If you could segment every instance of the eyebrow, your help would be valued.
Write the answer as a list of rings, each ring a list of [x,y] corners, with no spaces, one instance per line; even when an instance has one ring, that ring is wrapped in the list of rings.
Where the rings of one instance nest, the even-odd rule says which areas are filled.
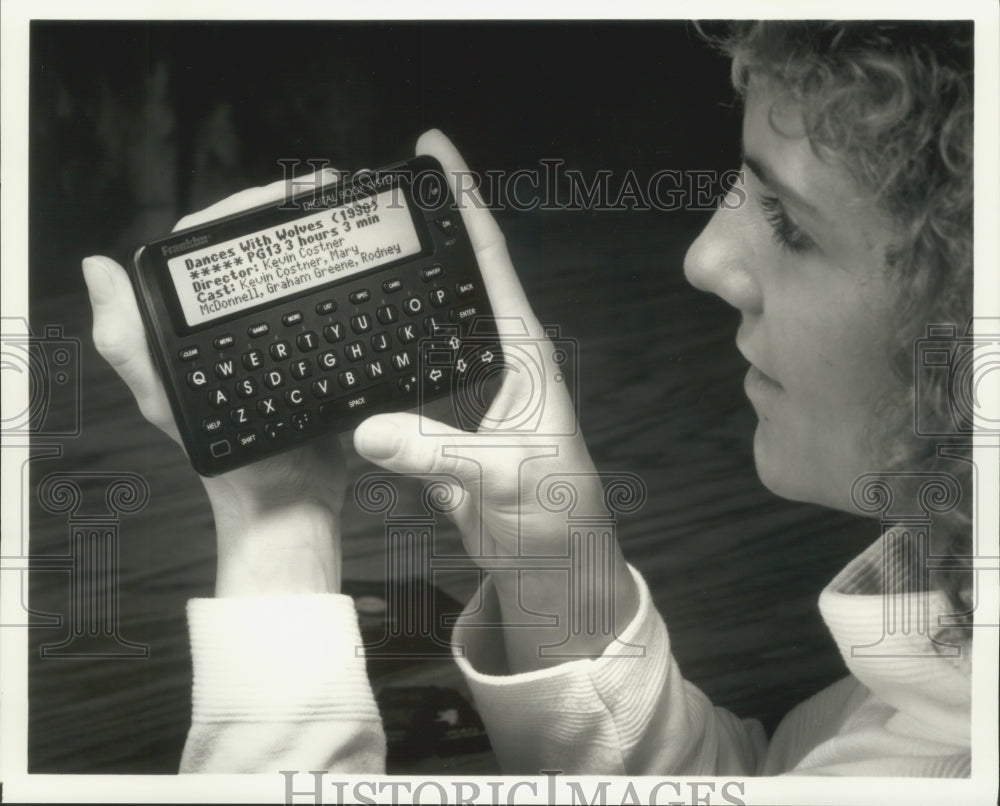
[[[764,184],[775,190],[783,197],[817,216],[821,217],[821,213],[814,204],[806,200],[804,196],[777,178],[767,165],[752,155],[742,152],[742,161]]]

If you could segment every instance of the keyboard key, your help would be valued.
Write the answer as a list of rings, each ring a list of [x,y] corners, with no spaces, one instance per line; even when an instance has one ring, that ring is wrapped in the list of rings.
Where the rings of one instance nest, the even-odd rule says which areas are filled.
[[[473,305],[462,308],[457,308],[452,310],[450,314],[451,321],[454,322],[461,323],[469,321],[478,315],[478,308]]]
[[[453,235],[457,228],[457,224],[453,218],[449,216],[436,219],[434,222],[441,231],[447,235]]]
[[[242,379],[236,383],[236,393],[242,398],[246,399],[254,396],[257,392],[257,384],[254,379],[249,377]]]
[[[269,396],[261,399],[258,403],[257,406],[258,413],[262,416],[267,417],[271,417],[277,414],[277,403],[274,397]]]
[[[273,442],[282,440],[287,435],[288,429],[288,423],[283,418],[266,423],[264,426],[264,434],[267,441]]]
[[[345,329],[342,322],[334,322],[324,327],[324,338],[330,343],[335,343],[341,340],[345,337]]]
[[[399,313],[397,307],[394,305],[386,305],[378,308],[376,314],[378,321],[384,325],[394,324],[399,318]]]
[[[339,362],[337,354],[335,350],[329,350],[321,353],[317,356],[317,364],[321,370],[330,370],[336,367]]]
[[[263,367],[264,355],[261,350],[254,349],[243,354],[242,360],[244,367],[248,370],[254,370]]]
[[[372,320],[368,314],[361,314],[351,318],[351,325],[352,329],[355,333],[360,334],[370,331],[372,327]]]
[[[196,346],[189,346],[180,349],[178,353],[180,360],[185,361],[189,361],[196,360],[200,355],[200,349]]]
[[[257,432],[253,431],[247,431],[239,433],[237,439],[239,444],[242,448],[247,449],[255,447],[259,444],[259,436]]]
[[[233,359],[226,359],[215,364],[215,373],[217,377],[224,380],[232,377],[235,373],[235,363]]]
[[[290,342],[283,340],[272,343],[269,347],[269,352],[273,361],[283,361],[290,357],[291,353],[291,347]]]
[[[220,433],[223,427],[223,421],[221,417],[217,416],[204,418],[202,421],[202,429],[205,433],[210,434]]]
[[[229,398],[225,391],[220,387],[209,391],[209,403],[214,407],[218,408],[226,406],[229,402]]]
[[[398,372],[409,368],[413,366],[412,354],[406,351],[402,351],[394,354],[392,357],[393,366]]]
[[[407,395],[413,394],[417,391],[418,385],[418,376],[414,373],[409,373],[399,378],[398,385],[400,392]]]
[[[187,372],[187,382],[190,388],[197,389],[207,386],[208,381],[206,373],[203,369],[200,369]]]
[[[269,334],[269,325],[265,322],[260,322],[249,326],[247,332],[251,338],[256,338]]]
[[[318,346],[318,338],[316,333],[312,331],[308,331],[300,334],[296,337],[296,343],[299,349],[304,352],[310,351],[316,349]]]
[[[231,451],[231,443],[227,440],[220,440],[210,444],[209,449],[212,456],[218,458],[228,455]]]
[[[436,336],[449,327],[443,316],[439,314],[436,314],[425,318],[424,323],[424,328],[426,333],[431,336]]]
[[[451,369],[448,367],[435,366],[424,369],[423,377],[427,388],[431,391],[437,391],[443,388],[449,383],[451,375]]]
[[[334,390],[333,385],[330,378],[323,378],[313,382],[311,385],[312,395],[318,399],[323,399],[332,395]]]
[[[355,394],[343,396],[323,404],[320,408],[320,416],[326,419],[338,419],[347,415],[355,416],[359,413],[368,411],[392,399],[391,389],[388,384],[378,384]]]

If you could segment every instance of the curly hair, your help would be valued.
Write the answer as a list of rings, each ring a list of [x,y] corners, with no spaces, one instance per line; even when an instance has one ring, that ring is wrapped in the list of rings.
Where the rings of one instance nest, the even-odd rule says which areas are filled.
[[[897,278],[900,291],[895,355],[888,356],[902,391],[886,401],[875,421],[891,424],[881,440],[888,469],[935,470],[943,465],[934,440],[918,439],[913,432],[914,405],[949,418],[956,391],[942,372],[919,385],[920,400],[915,400],[914,345],[930,323],[952,323],[961,334],[973,311],[973,25],[969,22],[754,21],[729,24],[726,34],[713,40],[731,59],[732,82],[740,96],[745,96],[751,75],[771,80],[801,109],[806,135],[819,158],[836,161],[891,219],[899,235],[886,257],[886,267]],[[948,554],[971,554],[971,461],[961,461],[959,473],[964,500],[944,522]],[[966,638],[973,608],[971,574],[966,571],[936,572],[935,584],[947,594],[959,614],[958,629]]]

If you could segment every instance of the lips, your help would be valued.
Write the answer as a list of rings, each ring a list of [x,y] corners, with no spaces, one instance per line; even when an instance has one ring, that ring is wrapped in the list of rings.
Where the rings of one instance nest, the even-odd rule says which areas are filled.
[[[747,359],[751,365],[749,371],[758,377],[754,379],[762,383],[771,385],[777,388],[783,388],[780,383],[759,368],[754,362]]]
[[[746,374],[744,386],[748,394],[757,393],[775,393],[783,390],[783,387],[777,382],[762,372],[756,367],[752,365]]]
[[[750,371],[747,378],[749,382],[753,382],[755,385],[783,389],[782,385],[770,375],[764,371],[754,357],[753,352],[748,350],[743,342],[742,329],[737,333],[736,344],[737,348],[741,354],[750,365]]]

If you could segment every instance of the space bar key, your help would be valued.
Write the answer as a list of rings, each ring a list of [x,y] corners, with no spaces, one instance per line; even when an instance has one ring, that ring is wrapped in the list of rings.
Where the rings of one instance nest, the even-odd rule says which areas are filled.
[[[380,384],[352,394],[344,396],[328,401],[320,406],[319,413],[325,419],[354,418],[372,413],[383,404],[392,400],[391,387],[387,384]]]

